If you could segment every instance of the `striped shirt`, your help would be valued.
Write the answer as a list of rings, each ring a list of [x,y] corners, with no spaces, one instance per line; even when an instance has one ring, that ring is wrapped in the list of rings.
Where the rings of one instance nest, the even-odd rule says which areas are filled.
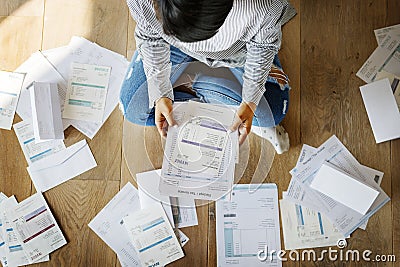
[[[206,40],[195,42],[182,42],[173,36],[166,35],[163,31],[162,24],[156,17],[152,0],[126,0],[132,16],[136,22],[135,36],[137,49],[143,61],[144,70],[147,78],[149,91],[149,104],[150,108],[154,106],[155,101],[161,97],[167,97],[173,100],[173,89],[169,78],[171,73],[170,52],[170,45],[173,45],[188,55],[212,67],[244,67],[242,97],[243,101],[258,104],[265,91],[265,85],[274,57],[280,48],[282,35],[281,26],[297,13],[294,9],[286,0],[234,0],[233,6],[224,23],[214,36]]]

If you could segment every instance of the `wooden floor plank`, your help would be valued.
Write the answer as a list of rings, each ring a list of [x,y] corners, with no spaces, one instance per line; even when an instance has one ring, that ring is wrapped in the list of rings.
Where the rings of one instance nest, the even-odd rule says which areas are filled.
[[[39,16],[41,17],[43,15],[44,7],[45,0],[4,0],[0,1],[0,16]]]
[[[301,86],[302,90],[301,101],[301,130],[303,142],[315,146],[319,145],[334,133],[361,163],[385,172],[385,176],[382,183],[383,189],[390,194],[391,190],[390,143],[376,144],[370,127],[358,87],[364,83],[354,75],[366,59],[377,46],[373,30],[381,26],[386,16],[386,5],[377,2],[336,0],[338,1],[303,1],[301,8]],[[371,249],[375,253],[390,253],[392,249],[391,242],[392,238],[391,205],[387,205],[371,218],[367,231],[359,230],[353,233],[348,245],[348,249]],[[349,266],[357,266],[353,261]]]
[[[91,181],[71,180],[45,193],[45,197],[54,215],[68,242],[68,244],[51,254],[49,262],[38,264],[38,266],[83,266],[87,267],[108,266],[116,266],[117,259],[115,254],[87,225],[95,216],[112,198],[119,190],[120,181]]]

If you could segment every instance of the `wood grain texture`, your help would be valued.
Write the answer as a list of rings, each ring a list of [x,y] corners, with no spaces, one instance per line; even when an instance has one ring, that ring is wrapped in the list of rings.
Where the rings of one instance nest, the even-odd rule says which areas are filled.
[[[68,244],[51,254],[49,262],[38,264],[38,266],[85,266],[89,267],[106,266],[115,266],[117,261],[116,255],[87,225],[96,215],[112,198],[119,190],[120,181],[91,181],[71,180],[45,193],[45,197],[55,217],[67,240]]]
[[[4,0],[0,1],[0,16],[40,16],[40,18],[43,14],[45,2],[45,0]]]
[[[334,133],[361,163],[385,172],[385,177],[382,183],[383,190],[390,194],[391,188],[390,143],[376,144],[371,131],[358,87],[364,83],[354,75],[377,45],[373,32],[375,28],[381,27],[387,12],[386,6],[380,2],[368,1],[303,1],[301,5],[301,86],[302,90],[301,101],[301,130],[303,142],[317,147]],[[370,219],[367,231],[357,230],[349,241],[348,249],[370,249],[375,253],[392,253],[392,226],[390,222],[392,215],[389,203]],[[357,266],[356,262],[350,262],[345,266]],[[366,265],[375,265],[372,263],[362,263]],[[337,266],[342,265],[336,262]]]

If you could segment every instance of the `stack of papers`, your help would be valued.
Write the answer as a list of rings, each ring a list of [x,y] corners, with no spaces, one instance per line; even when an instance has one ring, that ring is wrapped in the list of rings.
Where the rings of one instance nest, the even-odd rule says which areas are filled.
[[[49,260],[49,254],[63,246],[67,243],[44,198],[40,192],[18,204],[14,196],[8,198],[1,194],[0,199],[0,258],[3,266],[19,266],[41,262]]]
[[[291,170],[292,178],[288,189],[283,195],[284,202],[289,201],[297,205],[291,207],[285,204],[281,207],[284,227],[285,247],[296,248],[314,247],[332,245],[338,236],[347,237],[358,228],[365,229],[367,220],[387,203],[390,199],[379,185],[383,177],[383,173],[360,164],[335,135],[317,148],[304,145],[297,164],[295,168]],[[289,211],[294,208],[299,211],[307,209],[313,211],[313,214],[297,214]],[[316,227],[315,219],[321,224],[319,233],[312,230]],[[346,189],[352,187],[350,198]],[[297,224],[301,227],[296,230],[293,224]],[[312,222],[305,222],[306,219]]]
[[[34,81],[52,83],[57,83],[61,110],[65,117],[74,119],[63,119],[63,128],[65,129],[71,125],[91,139],[93,138],[110,115],[118,103],[119,92],[129,63],[125,57],[80,37],[73,37],[67,46],[57,48],[45,51],[39,51],[31,55],[30,58],[17,68],[18,72],[26,74],[22,87],[20,98],[17,108],[17,112],[23,120],[32,120],[32,115],[31,102],[29,94],[29,89]],[[102,69],[107,69],[106,74],[100,84],[92,83],[93,79],[99,77],[97,68]],[[80,72],[79,65],[74,63],[86,64],[85,71]],[[75,107],[71,112],[70,107],[63,106],[66,103]],[[88,83],[82,83],[76,82],[76,78],[85,81]],[[72,92],[75,99],[70,97]],[[92,71],[88,65],[92,65]],[[103,89],[99,87],[107,87]],[[67,111],[63,110],[67,107]]]
[[[169,128],[166,142],[159,189],[163,195],[187,198],[211,200],[215,200],[229,193],[233,185],[234,172],[236,160],[238,159],[238,135],[237,131],[230,133],[228,130],[233,121],[236,111],[234,107],[225,106],[194,102],[175,103],[173,114],[178,126]]]
[[[25,74],[0,71],[0,128],[10,130],[12,125],[18,101],[21,89],[24,79]]]
[[[234,265],[239,266],[282,266],[282,262],[278,259],[277,252],[281,250],[280,239],[279,217],[278,202],[278,192],[276,184],[236,184],[233,188],[231,200],[224,197],[216,202],[216,231],[217,253],[217,266],[230,266]]]
[[[188,237],[181,231],[177,229],[173,231],[164,209],[159,202],[155,202],[145,209],[141,210],[141,200],[139,200],[139,192],[131,183],[127,183],[120,191],[96,216],[88,225],[117,255],[122,266],[149,266],[158,262],[162,266],[179,258],[184,256],[180,247],[185,245],[188,241]]]
[[[398,138],[400,137],[400,24],[376,30],[374,32],[377,40],[378,46],[356,74],[360,78],[368,84],[360,87],[361,92],[377,144],[378,143]]]

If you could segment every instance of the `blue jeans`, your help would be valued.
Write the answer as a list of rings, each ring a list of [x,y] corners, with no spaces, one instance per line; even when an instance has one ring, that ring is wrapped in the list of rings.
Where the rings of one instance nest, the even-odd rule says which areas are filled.
[[[126,119],[132,123],[144,126],[155,126],[154,108],[149,109],[147,82],[143,67],[143,63],[136,51],[128,68],[127,74],[121,88],[120,99],[121,108]],[[244,68],[229,68],[237,80],[233,80],[225,78],[212,77],[201,74],[197,75],[192,86],[195,94],[174,90],[174,102],[181,102],[191,100],[196,100],[201,102],[217,104],[238,105],[242,102],[241,94]],[[253,125],[264,127],[271,127],[279,124],[286,115],[289,104],[289,85],[283,88],[273,79],[270,76],[265,86],[266,90],[256,110],[253,121]],[[170,60],[172,64],[170,81],[173,85],[184,71],[189,63],[197,60],[187,55],[175,47],[171,46]],[[273,61],[277,67],[282,68],[277,55]]]

